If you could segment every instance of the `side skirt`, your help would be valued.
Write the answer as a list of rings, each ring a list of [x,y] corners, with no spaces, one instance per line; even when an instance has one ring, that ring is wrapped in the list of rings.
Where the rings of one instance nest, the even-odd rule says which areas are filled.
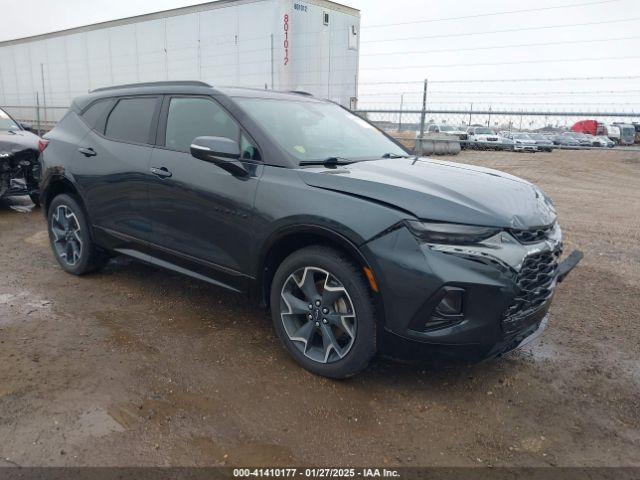
[[[140,239],[108,229],[93,225],[93,232],[96,243],[103,248],[128,256],[146,263],[170,270],[226,289],[238,293],[247,293],[255,282],[255,278],[237,271],[208,262],[196,258],[167,248],[145,240]]]

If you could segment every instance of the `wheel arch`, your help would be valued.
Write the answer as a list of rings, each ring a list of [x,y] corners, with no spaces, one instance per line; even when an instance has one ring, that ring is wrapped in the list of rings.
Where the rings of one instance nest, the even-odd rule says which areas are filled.
[[[64,193],[74,195],[79,201],[86,214],[86,206],[81,194],[71,180],[70,180],[64,176],[60,175],[51,178],[41,191],[41,203],[45,217],[47,216],[50,205],[53,199],[57,196]]]
[[[372,272],[373,270],[369,262],[354,242],[343,235],[326,227],[314,225],[299,225],[285,228],[273,234],[266,243],[259,260],[259,265],[257,273],[256,292],[259,302],[264,306],[269,308],[271,284],[277,268],[287,256],[300,249],[312,245],[322,245],[332,247],[346,254],[362,269],[372,294],[376,298],[376,310],[380,310],[377,305],[380,301],[378,292],[372,288],[371,281],[364,272],[365,268]]]

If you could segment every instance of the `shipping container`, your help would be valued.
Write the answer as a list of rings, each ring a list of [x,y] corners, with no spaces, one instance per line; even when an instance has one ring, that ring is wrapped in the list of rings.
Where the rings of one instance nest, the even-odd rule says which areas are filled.
[[[59,120],[74,97],[103,86],[162,80],[201,80],[215,86],[240,86],[281,90],[300,90],[356,108],[360,15],[358,10],[326,0],[220,0],[204,4],[106,22],[32,37],[0,42],[0,104],[21,121],[49,123]]]

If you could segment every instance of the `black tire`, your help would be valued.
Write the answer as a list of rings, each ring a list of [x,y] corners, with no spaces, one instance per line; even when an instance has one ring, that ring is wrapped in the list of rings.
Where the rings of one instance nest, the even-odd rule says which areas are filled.
[[[347,378],[360,372],[367,367],[376,351],[376,325],[375,310],[367,283],[360,268],[341,252],[325,246],[310,246],[295,252],[285,259],[276,271],[271,287],[271,312],[276,332],[289,353],[302,367],[315,374],[336,379]],[[299,288],[300,272],[304,272],[303,279],[309,275],[320,303],[325,299],[327,304],[313,305],[300,287],[298,295],[300,303],[303,310],[309,302],[309,312],[297,314],[286,302],[284,295],[290,295],[289,287]],[[292,340],[287,330],[292,331],[291,323],[302,325],[316,331],[305,337],[312,341]],[[338,339],[337,348],[325,347],[327,328],[334,329],[328,336],[334,340]],[[324,360],[310,358],[316,352],[326,355]],[[318,285],[323,281],[324,273],[328,273],[322,286],[328,287],[319,293]],[[332,302],[333,295],[341,295],[340,299]],[[288,306],[290,312],[284,312]],[[334,322],[340,316],[340,322]],[[346,322],[352,322],[348,327]],[[341,308],[336,307],[340,302]]]
[[[67,194],[60,194],[53,199],[49,207],[47,217],[48,231],[52,250],[57,261],[66,272],[76,275],[81,275],[95,271],[104,266],[108,259],[108,255],[94,244],[84,210],[75,196]],[[63,241],[60,227],[63,217],[69,224],[69,231],[73,230],[69,241]],[[70,232],[63,230],[65,238]],[[64,247],[70,243],[70,251]],[[79,244],[79,250],[75,249]],[[64,250],[64,255],[60,253]]]

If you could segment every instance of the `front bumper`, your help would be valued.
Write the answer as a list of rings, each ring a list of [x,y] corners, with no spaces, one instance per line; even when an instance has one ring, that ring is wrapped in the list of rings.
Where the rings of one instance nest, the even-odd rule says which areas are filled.
[[[497,140],[475,140],[470,142],[470,144],[479,149],[490,149],[499,150],[512,148],[510,144],[507,148],[501,141]]]
[[[562,262],[556,263],[561,250],[559,228],[555,239],[545,240],[532,246],[524,246],[509,235],[502,252],[503,259],[492,258],[492,245],[467,251],[453,247],[439,249],[419,244],[410,232],[401,228],[367,244],[369,258],[374,258],[376,279],[380,288],[383,314],[379,347],[381,353],[397,357],[426,360],[432,362],[438,360],[474,362],[499,355],[515,348],[544,327],[555,289],[582,258],[581,252],[574,252]],[[435,309],[442,298],[442,291],[453,288],[464,291],[462,315],[447,322],[430,327]],[[531,275],[545,275],[545,285],[528,288]],[[532,269],[527,261],[543,255],[546,263],[538,270]]]
[[[513,149],[516,151],[525,151],[536,152],[539,148],[535,145],[518,144],[514,144]]]

